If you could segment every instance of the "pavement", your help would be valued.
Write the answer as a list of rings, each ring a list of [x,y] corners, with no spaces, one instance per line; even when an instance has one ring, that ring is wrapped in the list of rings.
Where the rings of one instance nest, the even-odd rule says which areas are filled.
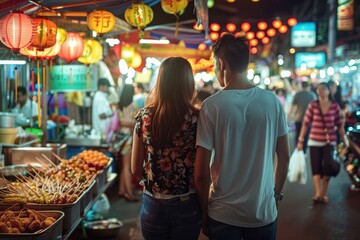
[[[312,175],[308,174],[307,183],[302,184],[286,182],[284,189],[284,198],[279,207],[278,225],[277,240],[356,240],[360,239],[360,191],[354,191],[350,189],[351,183],[349,177],[344,168],[342,168],[340,174],[330,182],[328,194],[329,199],[329,203],[325,204],[313,204],[312,200],[313,194],[313,186],[311,176]],[[111,206],[108,217],[116,217],[124,223],[124,227],[120,231],[118,236],[112,240],[135,240],[142,239],[139,229],[139,215],[141,203],[129,203],[117,196],[117,184],[114,184],[106,193],[109,199]],[[80,228],[69,238],[75,240],[80,240],[85,239]],[[311,173],[309,159],[307,159],[307,164],[308,172]],[[205,236],[201,235],[199,239],[207,239]]]

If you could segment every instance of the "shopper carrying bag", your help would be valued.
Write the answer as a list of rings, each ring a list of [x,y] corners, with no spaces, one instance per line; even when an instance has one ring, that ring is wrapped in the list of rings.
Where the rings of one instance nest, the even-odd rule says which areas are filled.
[[[289,169],[287,179],[288,177],[289,182],[293,182],[302,184],[306,184],[307,180],[307,173],[305,155],[303,151],[299,151],[298,149],[295,149],[291,156],[289,165]]]

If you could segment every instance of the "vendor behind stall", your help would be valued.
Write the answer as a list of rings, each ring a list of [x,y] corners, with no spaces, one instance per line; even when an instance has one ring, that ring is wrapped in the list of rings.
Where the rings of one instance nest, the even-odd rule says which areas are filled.
[[[19,126],[31,126],[33,121],[36,121],[38,116],[38,110],[37,103],[31,100],[30,99],[26,88],[22,86],[18,86],[20,87],[17,87],[17,103],[14,109],[12,109],[12,112],[18,114],[18,115],[15,120],[16,125]]]
[[[108,99],[109,89],[109,87],[111,87],[109,80],[105,78],[100,78],[98,81],[98,90],[95,94],[93,99],[92,110],[92,125],[93,129],[97,130],[103,136],[105,136],[107,127],[110,123],[113,112],[111,108],[110,103]]]

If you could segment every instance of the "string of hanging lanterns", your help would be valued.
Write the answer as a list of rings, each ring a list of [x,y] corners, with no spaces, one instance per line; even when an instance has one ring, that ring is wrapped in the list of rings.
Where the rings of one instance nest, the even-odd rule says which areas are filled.
[[[244,37],[248,39],[250,43],[251,47],[256,47],[260,43],[265,45],[270,43],[271,38],[275,37],[277,33],[284,34],[288,32],[289,28],[297,24],[297,19],[293,17],[287,19],[286,23],[282,21],[278,17],[269,23],[265,21],[260,21],[256,23],[251,24],[250,22],[244,22],[239,25],[239,29],[236,33],[237,27],[234,23],[227,23],[224,29],[228,32],[232,33],[238,37]],[[223,27],[216,23],[211,23],[209,27],[211,31],[209,36],[212,41],[216,41],[221,35],[219,33]],[[258,52],[255,50],[250,51],[254,54]]]

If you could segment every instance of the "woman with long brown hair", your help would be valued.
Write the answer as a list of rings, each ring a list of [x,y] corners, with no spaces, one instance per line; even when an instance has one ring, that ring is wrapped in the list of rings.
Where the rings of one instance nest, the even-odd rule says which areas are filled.
[[[141,110],[136,117],[136,123],[133,138],[132,163],[131,165],[133,174],[140,180],[144,187],[140,216],[141,228],[144,239],[199,239],[201,217],[199,205],[194,186],[195,141],[196,137],[198,111],[193,105],[195,94],[195,84],[191,65],[187,60],[181,57],[169,57],[162,62],[156,84],[150,95],[149,102],[146,107]]]

